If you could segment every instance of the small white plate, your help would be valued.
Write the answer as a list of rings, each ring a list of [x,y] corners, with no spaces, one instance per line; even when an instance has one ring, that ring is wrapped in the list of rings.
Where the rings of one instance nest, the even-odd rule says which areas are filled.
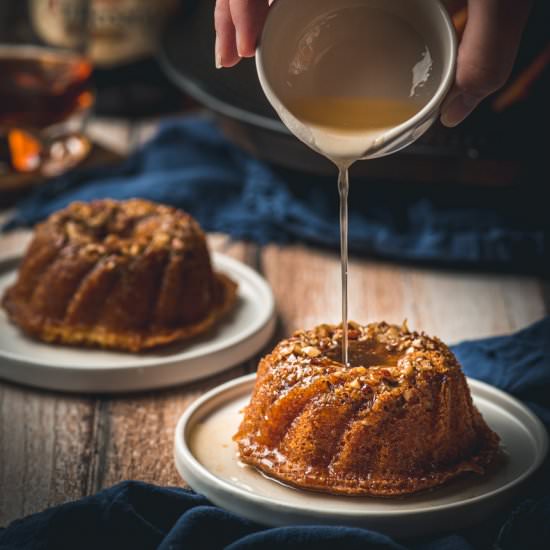
[[[274,526],[297,524],[333,524],[366,527],[398,537],[414,536],[463,527],[481,521],[492,512],[508,502],[515,490],[536,470],[546,455],[548,444],[546,430],[537,417],[513,397],[487,384],[472,379],[468,380],[474,401],[491,428],[500,435],[502,451],[499,463],[485,477],[467,476],[432,491],[400,499],[336,496],[291,488],[268,478],[238,460],[236,444],[231,440],[241,420],[241,410],[249,401],[255,378],[253,374],[234,380],[215,388],[196,401],[180,418],[175,435],[175,462],[180,475],[193,489],[205,495],[214,503],[235,513],[263,524]]]
[[[215,268],[229,276],[238,283],[238,299],[235,309],[208,333],[189,342],[139,354],[80,348],[47,344],[27,338],[19,329],[9,322],[4,310],[0,308],[0,377],[33,386],[64,391],[93,392],[120,392],[157,388],[187,382],[209,376],[246,360],[262,349],[271,337],[275,326],[274,299],[270,288],[266,281],[251,268],[236,260],[214,252],[212,257]],[[13,271],[0,275],[0,296],[15,279],[17,273]]]

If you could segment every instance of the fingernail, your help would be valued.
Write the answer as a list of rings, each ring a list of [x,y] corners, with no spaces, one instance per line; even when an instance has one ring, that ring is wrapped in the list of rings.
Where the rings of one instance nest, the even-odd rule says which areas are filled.
[[[237,53],[240,58],[242,58],[244,57],[242,53],[242,49],[239,38],[237,35],[236,45]]]
[[[218,38],[216,35],[215,42],[215,66],[217,69],[221,69],[223,67],[221,57],[221,53],[220,55],[219,48]]]
[[[441,121],[444,126],[450,127],[454,127],[461,123],[475,108],[480,101],[477,97],[467,94],[461,94],[452,99],[449,104],[445,106],[441,116]]]

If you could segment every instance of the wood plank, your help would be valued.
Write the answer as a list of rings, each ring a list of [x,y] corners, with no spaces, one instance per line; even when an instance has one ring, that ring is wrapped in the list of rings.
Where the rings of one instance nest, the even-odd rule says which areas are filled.
[[[369,296],[368,321],[386,317],[393,322],[400,322],[402,318],[407,318],[411,327],[436,335],[449,344],[465,339],[473,339],[515,331],[541,318],[545,313],[536,279],[524,277],[424,270],[415,268],[400,268],[397,278],[393,266],[382,266],[365,270],[359,280],[363,280]],[[393,294],[400,299],[388,309],[385,303],[388,299],[385,295]],[[371,287],[368,281],[369,275],[376,281]]]
[[[135,479],[162,485],[185,485],[175,468],[173,457],[173,447],[175,427],[179,418],[190,404],[207,391],[224,382],[245,374],[244,366],[238,366],[215,376],[186,386],[125,397],[106,400],[106,418],[108,435],[101,448],[102,457],[98,464],[95,486],[96,490],[106,487],[126,479]]]
[[[349,318],[362,323],[384,320],[400,324],[406,317],[411,328],[427,331],[451,344],[463,339],[477,338],[509,332],[519,329],[541,318],[546,312],[538,280],[530,277],[425,269],[356,258],[352,258],[349,265]],[[285,247],[269,246],[264,249],[261,257],[264,273],[273,287],[281,319],[282,334],[287,335],[297,328],[309,328],[320,322],[340,322],[340,265],[337,253],[317,250],[302,246]]]
[[[15,519],[36,512],[54,504],[80,497],[88,493],[87,473],[93,449],[92,440],[93,425],[95,420],[94,399],[69,396],[29,389],[2,381],[0,388],[0,525],[4,526]]]

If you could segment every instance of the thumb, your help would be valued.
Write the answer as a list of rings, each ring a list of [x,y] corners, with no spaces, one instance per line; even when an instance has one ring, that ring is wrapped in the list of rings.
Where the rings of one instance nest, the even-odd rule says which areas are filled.
[[[531,0],[468,0],[468,19],[458,52],[456,76],[454,86],[442,107],[441,121],[445,126],[452,127],[463,121],[483,99],[501,87],[509,77],[516,56],[522,33],[527,19],[531,4]]]

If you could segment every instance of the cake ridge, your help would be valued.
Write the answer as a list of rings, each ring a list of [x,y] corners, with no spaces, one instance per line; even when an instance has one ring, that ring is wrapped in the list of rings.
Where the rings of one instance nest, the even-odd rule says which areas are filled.
[[[31,280],[27,282],[26,288],[20,289],[20,292],[25,296],[23,297],[32,299],[32,295],[36,287],[36,283],[40,277],[45,273],[56,260],[57,251],[49,251],[45,250],[44,255],[47,259],[45,264],[39,265],[39,269],[35,269],[35,276]]]
[[[362,414],[372,406],[372,401],[368,400],[364,403],[362,403],[354,413],[353,415],[348,418],[346,423],[345,428],[340,434],[337,445],[335,447],[335,451],[328,465],[329,470],[332,470],[334,467],[334,462],[337,461],[339,455],[341,450],[344,446],[349,434],[353,427],[352,422],[360,419],[361,414]]]
[[[70,322],[73,319],[81,318],[85,314],[85,321],[89,323],[96,323],[99,319],[102,302],[99,300],[90,301],[89,293],[86,299],[86,289],[90,286],[103,290],[103,284],[108,284],[103,293],[104,295],[113,289],[120,275],[116,269],[108,269],[109,263],[113,261],[106,257],[100,259],[96,265],[86,274],[74,295],[73,300],[66,312],[64,319]],[[92,284],[92,278],[100,279],[94,284]]]

